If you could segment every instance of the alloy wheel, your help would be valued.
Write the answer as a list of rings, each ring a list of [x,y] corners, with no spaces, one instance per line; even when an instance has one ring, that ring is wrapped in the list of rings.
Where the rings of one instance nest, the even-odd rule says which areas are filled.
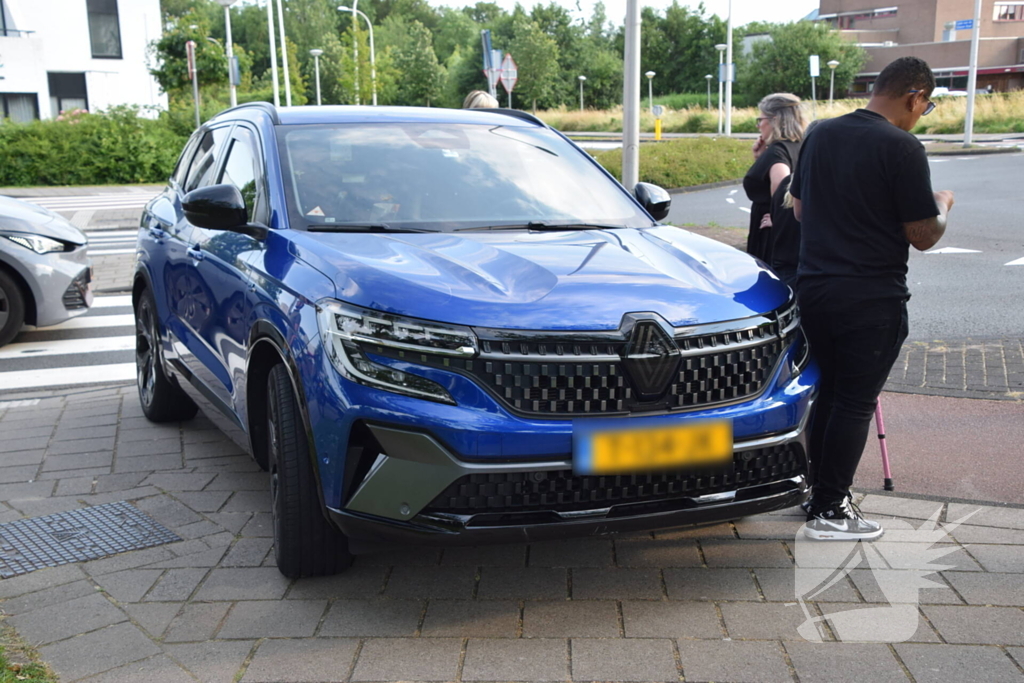
[[[136,319],[136,351],[137,381],[142,401],[147,406],[152,405],[156,381],[156,345],[152,311],[147,301],[143,301],[140,305],[138,315]]]

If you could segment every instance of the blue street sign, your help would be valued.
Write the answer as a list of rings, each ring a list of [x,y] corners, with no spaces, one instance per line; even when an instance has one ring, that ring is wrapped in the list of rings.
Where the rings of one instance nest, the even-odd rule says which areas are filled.
[[[973,28],[973,19],[968,19],[966,20],[957,20],[955,23],[955,30],[969,30]]]

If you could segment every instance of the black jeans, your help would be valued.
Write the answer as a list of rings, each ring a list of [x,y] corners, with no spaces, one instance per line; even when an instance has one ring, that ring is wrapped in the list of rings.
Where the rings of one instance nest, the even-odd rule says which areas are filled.
[[[802,288],[798,295],[804,331],[821,371],[820,393],[811,424],[809,444],[815,505],[827,505],[847,496],[864,449],[878,397],[908,333],[906,302],[901,299],[872,300],[843,303],[844,296],[816,288]]]

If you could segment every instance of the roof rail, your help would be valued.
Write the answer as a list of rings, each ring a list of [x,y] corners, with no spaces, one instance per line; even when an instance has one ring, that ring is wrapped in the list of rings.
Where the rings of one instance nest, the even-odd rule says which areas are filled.
[[[277,107],[270,103],[263,101],[254,101],[252,102],[244,103],[221,111],[215,116],[219,116],[228,112],[239,110],[246,108],[258,108],[263,110],[270,115],[272,122],[277,126],[280,122]]]
[[[527,112],[519,110],[503,108],[480,108],[481,111],[501,114],[518,118],[535,123],[543,127],[548,127],[545,123],[537,117]]]

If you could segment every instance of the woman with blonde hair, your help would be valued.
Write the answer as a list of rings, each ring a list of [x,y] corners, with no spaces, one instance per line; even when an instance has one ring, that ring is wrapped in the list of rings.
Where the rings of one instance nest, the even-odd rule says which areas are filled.
[[[470,109],[473,108],[498,108],[499,104],[496,98],[484,91],[478,90],[474,90],[469,93],[465,99],[462,108]]]
[[[783,179],[790,175],[795,168],[807,124],[800,98],[790,93],[774,93],[763,97],[758,106],[760,115],[757,119],[757,125],[760,135],[752,149],[755,160],[743,180],[744,191],[752,203],[747,246],[748,253],[767,262],[771,261],[772,229],[771,200]]]

